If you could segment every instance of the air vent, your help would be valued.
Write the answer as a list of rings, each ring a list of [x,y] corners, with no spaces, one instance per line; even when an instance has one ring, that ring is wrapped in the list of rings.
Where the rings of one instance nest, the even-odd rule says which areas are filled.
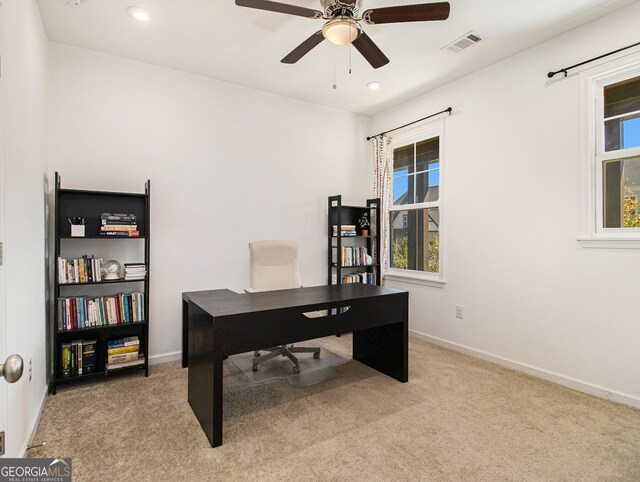
[[[461,37],[457,39],[442,49],[453,53],[457,53],[470,47],[476,44],[482,40],[479,36],[471,32],[469,32]]]

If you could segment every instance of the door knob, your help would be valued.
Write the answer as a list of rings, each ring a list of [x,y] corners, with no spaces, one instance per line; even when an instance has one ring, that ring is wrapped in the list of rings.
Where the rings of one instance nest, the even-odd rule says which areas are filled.
[[[20,379],[23,373],[24,364],[21,356],[16,354],[12,354],[6,359],[4,364],[0,364],[0,377],[4,377],[8,383],[14,383]]]

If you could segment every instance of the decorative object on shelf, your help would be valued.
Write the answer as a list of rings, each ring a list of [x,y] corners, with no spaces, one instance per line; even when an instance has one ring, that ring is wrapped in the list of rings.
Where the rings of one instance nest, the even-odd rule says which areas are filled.
[[[119,262],[115,260],[108,260],[104,265],[102,269],[103,274],[102,277],[103,280],[116,280],[120,279],[120,274],[121,266]]]
[[[72,217],[68,219],[71,226],[71,237],[85,237],[85,219],[82,217]]]
[[[369,230],[370,226],[369,217],[367,212],[364,212],[358,220],[358,223],[360,227],[360,232],[362,236],[368,236],[369,234]]]

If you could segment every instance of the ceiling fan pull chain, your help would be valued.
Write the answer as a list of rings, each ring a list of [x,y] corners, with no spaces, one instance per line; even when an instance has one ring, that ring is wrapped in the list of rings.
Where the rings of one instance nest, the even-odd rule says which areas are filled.
[[[352,72],[352,43],[350,43],[349,46],[349,74],[353,73]]]
[[[333,89],[335,90],[337,89],[336,76],[336,48],[334,45],[333,50]]]

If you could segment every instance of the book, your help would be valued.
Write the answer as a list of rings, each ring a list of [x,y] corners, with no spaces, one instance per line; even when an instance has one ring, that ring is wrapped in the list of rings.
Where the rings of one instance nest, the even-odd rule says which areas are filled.
[[[127,353],[131,353],[135,352],[137,353],[139,349],[139,345],[135,344],[137,345],[131,345],[119,347],[109,348],[108,347],[107,354],[111,356],[116,355]]]
[[[116,219],[102,219],[101,222],[102,227],[103,226],[120,225],[126,225],[135,224],[138,222],[134,219],[123,218],[120,218]]]
[[[72,373],[71,370],[71,359],[72,355],[71,350],[71,343],[62,343],[61,355],[62,377],[70,377]]]
[[[139,340],[137,336],[128,337],[119,339],[109,340],[107,343],[108,349],[113,348],[122,347],[126,346],[139,345]]]
[[[135,221],[136,219],[136,215],[132,213],[101,213],[101,221],[120,221],[118,220]]]
[[[136,360],[139,358],[139,354],[137,350],[135,352],[118,354],[116,355],[108,355],[107,360],[108,365],[112,365],[124,362],[127,362]]]
[[[129,367],[143,365],[145,361],[144,354],[140,353],[138,358],[134,360],[128,361],[106,366],[107,371],[116,369]]]
[[[139,237],[141,233],[137,230],[133,231],[100,231],[98,236],[126,237]]]
[[[95,372],[96,368],[96,348],[97,340],[96,339],[92,340],[82,340],[82,360],[83,374],[90,374]]]
[[[136,231],[137,229],[137,224],[131,224],[129,225],[104,225],[100,227],[101,232],[102,231]]]

